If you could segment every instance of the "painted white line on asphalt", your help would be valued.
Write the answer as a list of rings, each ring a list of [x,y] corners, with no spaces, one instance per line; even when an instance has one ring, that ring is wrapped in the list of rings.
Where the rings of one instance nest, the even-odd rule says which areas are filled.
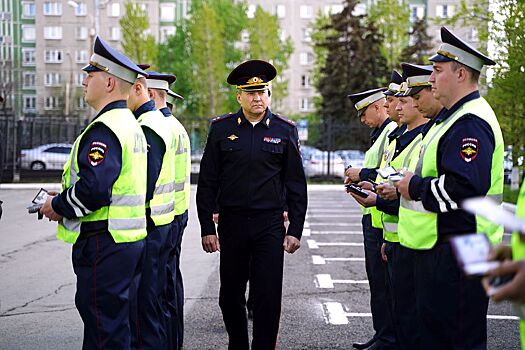
[[[355,213],[353,214],[361,213],[360,216],[364,215],[362,213],[362,212],[349,209],[342,208],[332,209],[324,209],[320,208],[312,210],[311,209],[313,208],[309,207],[308,208],[309,211],[314,211],[317,213]]]
[[[487,315],[487,319],[505,320],[519,320],[519,317],[515,316],[496,315],[495,315]]]
[[[305,221],[304,224],[304,228],[310,228],[310,225],[308,221]]]
[[[334,288],[334,284],[367,284],[368,286],[368,280],[338,280],[332,279],[330,274],[318,274],[315,276],[316,280],[316,284],[318,288],[326,289],[330,289]]]
[[[344,214],[340,215],[336,214],[326,214],[314,215],[310,214],[310,218],[314,217],[317,218],[361,218],[362,216],[362,214]]]
[[[325,258],[319,255],[312,255],[312,261],[314,265],[323,265],[327,263],[325,262],[335,261],[340,262],[338,261],[348,262],[346,261],[355,262],[363,262],[366,260],[363,258]]]
[[[326,323],[336,325],[343,325],[348,324],[348,320],[346,316],[346,313],[343,308],[342,304],[335,302],[327,302],[323,304],[324,308],[323,309],[325,313],[325,317]]]
[[[361,231],[310,231],[310,234],[314,234],[327,235],[333,234],[350,235],[361,235],[364,233]]]
[[[335,226],[339,227],[348,226],[362,226],[362,224],[360,223],[330,223],[332,222],[325,223],[321,223],[317,222],[315,223],[310,223],[310,226]]]
[[[303,231],[302,236],[304,236],[309,237],[311,234],[311,230],[308,228],[304,228]]]
[[[310,249],[317,249],[321,246],[361,246],[365,245],[363,243],[347,242],[318,242],[314,240],[308,238],[307,243]]]

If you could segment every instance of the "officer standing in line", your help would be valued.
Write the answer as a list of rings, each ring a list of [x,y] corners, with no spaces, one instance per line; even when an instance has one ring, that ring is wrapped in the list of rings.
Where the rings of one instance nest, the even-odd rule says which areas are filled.
[[[176,100],[184,100],[183,96],[182,96],[175,92],[169,89],[168,88],[166,99],[166,104],[171,114],[173,115],[173,109],[175,105]]]
[[[155,101],[156,106],[170,124],[175,133],[175,152],[174,163],[175,167],[174,202],[175,217],[171,230],[171,239],[163,258],[167,265],[166,300],[168,310],[166,314],[168,321],[170,348],[176,350],[182,349],[183,344],[184,325],[183,320],[184,292],[182,275],[180,269],[180,263],[181,247],[184,230],[187,225],[189,203],[190,199],[191,151],[190,139],[184,127],[171,113],[167,106],[167,99],[170,85],[176,81],[175,75],[148,72],[147,82],[151,99]]]
[[[398,126],[388,135],[389,143],[390,143],[406,131],[406,125],[401,123],[398,113],[396,109],[398,102],[398,98],[394,95],[399,92],[400,85],[403,81],[402,77],[396,70],[392,70],[390,82],[387,89],[384,93],[385,97],[385,102],[384,106],[387,112],[389,119],[395,122]]]
[[[237,100],[241,107],[239,111],[216,118],[212,121],[201,165],[197,193],[197,206],[201,229],[203,250],[210,253],[220,250],[220,289],[219,302],[229,339],[228,349],[249,349],[249,343],[245,295],[248,279],[253,290],[254,307],[252,349],[275,349],[278,334],[281,305],[284,251],[292,254],[299,248],[307,206],[306,182],[299,149],[298,133],[294,123],[283,117],[271,112],[269,108],[269,82],[278,74],[272,64],[259,60],[249,60],[236,67],[229,75],[227,81],[237,87]],[[217,237],[212,216],[217,203],[220,211]],[[288,207],[289,226],[286,232],[283,216],[285,203]]]
[[[167,273],[166,263],[163,259],[162,255],[171,239],[170,233],[174,216],[175,149],[175,133],[168,121],[160,111],[156,110],[154,101],[150,100],[146,78],[139,76],[132,88],[128,102],[128,106],[137,119],[143,130],[148,144],[148,164],[146,200],[146,212],[148,237],[146,237],[141,280],[138,291],[138,312],[132,315],[132,321],[131,326],[136,328],[136,336],[132,341],[133,347],[139,349],[167,349],[168,339],[164,306],[162,302]],[[142,69],[147,69],[150,65],[139,65]]]
[[[370,302],[375,333],[374,337],[365,343],[354,343],[353,347],[359,349],[384,349],[395,348],[395,334],[392,321],[391,308],[389,304],[391,299],[388,292],[386,264],[381,257],[380,251],[382,243],[382,228],[372,227],[372,216],[369,208],[363,208],[363,215],[362,222],[365,250],[365,263],[367,275],[369,281],[371,298]],[[388,144],[388,134],[396,128],[396,123],[390,120],[384,107],[385,100],[384,93],[385,89],[380,88],[353,94],[348,96],[357,110],[357,115],[362,123],[373,129],[371,136],[371,148],[365,153],[364,168],[348,168],[345,172],[348,181],[355,183],[368,180],[375,180],[377,176],[376,170],[381,163],[381,159]]]
[[[439,116],[421,143],[421,152],[411,162],[403,179],[397,182],[396,186],[403,197],[399,213],[400,219],[405,221],[404,225],[398,227],[400,240],[403,245],[416,250],[415,273],[417,311],[421,333],[419,349],[485,349],[487,340],[487,316],[488,299],[478,279],[464,277],[457,264],[448,239],[452,235],[480,232],[485,233],[493,243],[501,241],[503,229],[481,218],[467,213],[461,209],[462,200],[476,196],[488,196],[501,201],[503,189],[503,137],[496,117],[491,107],[479,94],[478,83],[480,72],[484,65],[492,65],[496,63],[471,47],[442,26],[440,35],[443,42],[436,54],[430,59],[433,63],[433,72],[430,78],[434,95],[447,110]]]
[[[72,258],[74,271],[77,276],[76,306],[84,323],[83,349],[129,349],[131,340],[130,327],[130,309],[136,301],[136,289],[140,280],[141,264],[146,233],[145,201],[146,192],[147,146],[143,132],[126,104],[132,86],[138,74],[147,75],[144,71],[97,36],[89,64],[82,69],[88,74],[83,83],[86,102],[98,112],[95,117],[76,140],[68,160],[64,166],[62,181],[62,192],[56,196],[50,196],[40,212],[50,219],[58,222],[57,238],[73,244]]]

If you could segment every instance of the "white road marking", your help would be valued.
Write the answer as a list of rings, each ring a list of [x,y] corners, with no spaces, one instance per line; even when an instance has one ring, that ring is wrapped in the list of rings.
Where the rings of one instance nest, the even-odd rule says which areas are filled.
[[[338,280],[332,279],[330,274],[319,274],[315,276],[316,280],[316,284],[318,288],[326,289],[330,289],[334,288],[334,284],[367,284],[368,286],[368,280]]]
[[[343,215],[335,214],[326,214],[314,215],[310,214],[309,218],[313,217],[318,218],[361,218],[362,216],[362,214],[341,214]]]
[[[312,260],[314,265],[323,265],[327,263],[325,262],[336,261],[338,262],[341,261],[359,262],[363,262],[366,260],[363,258],[325,258],[319,255],[312,255]]]
[[[327,235],[333,234],[350,235],[361,235],[364,233],[361,231],[311,231],[310,229],[310,234],[314,234]],[[303,230],[303,234],[304,236],[304,232]]]
[[[505,320],[519,320],[519,317],[515,316],[497,315],[487,315],[487,319]]]
[[[348,242],[318,242],[314,240],[308,238],[307,243],[309,248],[312,249],[317,249],[321,246],[364,246],[364,244],[362,243]]]
[[[310,223],[310,226],[335,226],[339,227],[346,226],[360,226],[361,228],[362,224],[360,223],[331,223],[333,222],[325,223],[320,223],[316,222],[318,223]]]
[[[303,236],[309,237],[311,234],[311,230],[308,228],[304,228],[302,233],[302,237]]]

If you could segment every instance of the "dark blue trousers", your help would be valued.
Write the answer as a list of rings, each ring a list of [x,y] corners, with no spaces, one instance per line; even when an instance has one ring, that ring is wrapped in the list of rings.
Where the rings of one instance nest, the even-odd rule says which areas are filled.
[[[387,345],[394,345],[396,342],[395,332],[392,319],[391,304],[391,296],[389,291],[387,270],[386,263],[382,260],[380,251],[383,240],[383,230],[372,227],[370,214],[363,216],[362,223],[364,238],[365,260],[365,266],[370,288],[370,293],[371,297],[370,301],[373,324],[375,332],[374,338],[381,341]]]
[[[281,308],[283,273],[283,244],[285,232],[282,210],[274,211],[256,211],[245,213],[231,212],[220,210],[218,230],[221,249],[220,256],[220,283],[219,304],[229,339],[228,350],[250,350],[249,341],[245,292],[248,280],[253,298],[253,331],[252,350],[274,350],[277,339]]]
[[[183,344],[184,324],[184,291],[182,274],[180,268],[181,247],[184,231],[187,225],[188,219],[188,210],[180,215],[176,216],[171,226],[171,241],[169,245],[169,251],[167,259],[167,281],[166,296],[168,312],[167,311],[170,337],[170,348],[174,350],[178,350],[182,348]]]
[[[131,314],[132,340],[132,347],[135,349],[145,349],[160,350],[168,348],[168,331],[165,318],[165,312],[163,309],[162,296],[166,286],[166,264],[162,262],[161,255],[170,237],[171,224],[155,227],[152,222],[148,228],[148,235],[145,240],[145,245],[142,269],[142,275],[138,290],[137,314]]]
[[[75,297],[75,303],[84,324],[83,349],[89,350],[96,349],[130,349],[131,342],[130,321],[130,310],[136,302],[137,294],[136,289],[140,280],[142,259],[144,244],[143,240],[137,242],[116,244],[108,232],[77,241],[73,246],[72,255],[73,268],[77,278],[77,289]]]
[[[402,246],[398,243],[386,242],[385,252],[388,259],[387,265],[389,276],[392,301],[393,320],[396,332],[397,348],[400,350],[417,350],[419,347],[419,342],[420,332],[418,327],[419,323],[417,318],[416,309],[416,295],[414,274],[415,262],[415,251]]]
[[[415,272],[416,294],[418,319],[420,320],[420,349],[431,350],[450,349],[485,350],[487,346],[487,319],[488,299],[479,278],[466,278],[458,266],[449,242],[437,243],[431,250],[416,251]]]

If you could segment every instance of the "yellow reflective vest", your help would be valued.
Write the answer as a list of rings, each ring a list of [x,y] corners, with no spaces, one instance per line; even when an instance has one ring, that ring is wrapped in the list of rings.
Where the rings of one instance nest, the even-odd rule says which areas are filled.
[[[74,219],[63,218],[58,227],[57,238],[69,243],[75,243],[79,236],[81,223],[93,221],[108,220],[108,229],[116,243],[133,242],[144,238],[147,234],[146,229],[145,203],[147,174],[147,143],[144,135],[132,112],[128,109],[113,109],[104,113],[91,122],[76,140],[68,159],[64,166],[62,178],[62,190],[66,190],[77,182],[79,178],[78,155],[78,147],[83,135],[98,123],[102,123],[112,130],[118,139],[122,150],[122,166],[120,174],[112,187],[111,201],[110,205],[101,208],[87,215]]]
[[[512,250],[513,260],[525,260],[525,242],[522,242],[518,233],[513,233],[511,241],[512,246]],[[518,217],[525,218],[525,180],[521,187],[516,209],[516,214]],[[525,350],[525,321],[520,319],[520,325],[521,345],[522,349]]]
[[[168,119],[173,126],[175,133],[176,144],[175,159],[175,195],[174,199],[175,215],[181,215],[189,208],[190,194],[191,159],[191,146],[189,137],[184,127],[179,120],[173,116]]]

